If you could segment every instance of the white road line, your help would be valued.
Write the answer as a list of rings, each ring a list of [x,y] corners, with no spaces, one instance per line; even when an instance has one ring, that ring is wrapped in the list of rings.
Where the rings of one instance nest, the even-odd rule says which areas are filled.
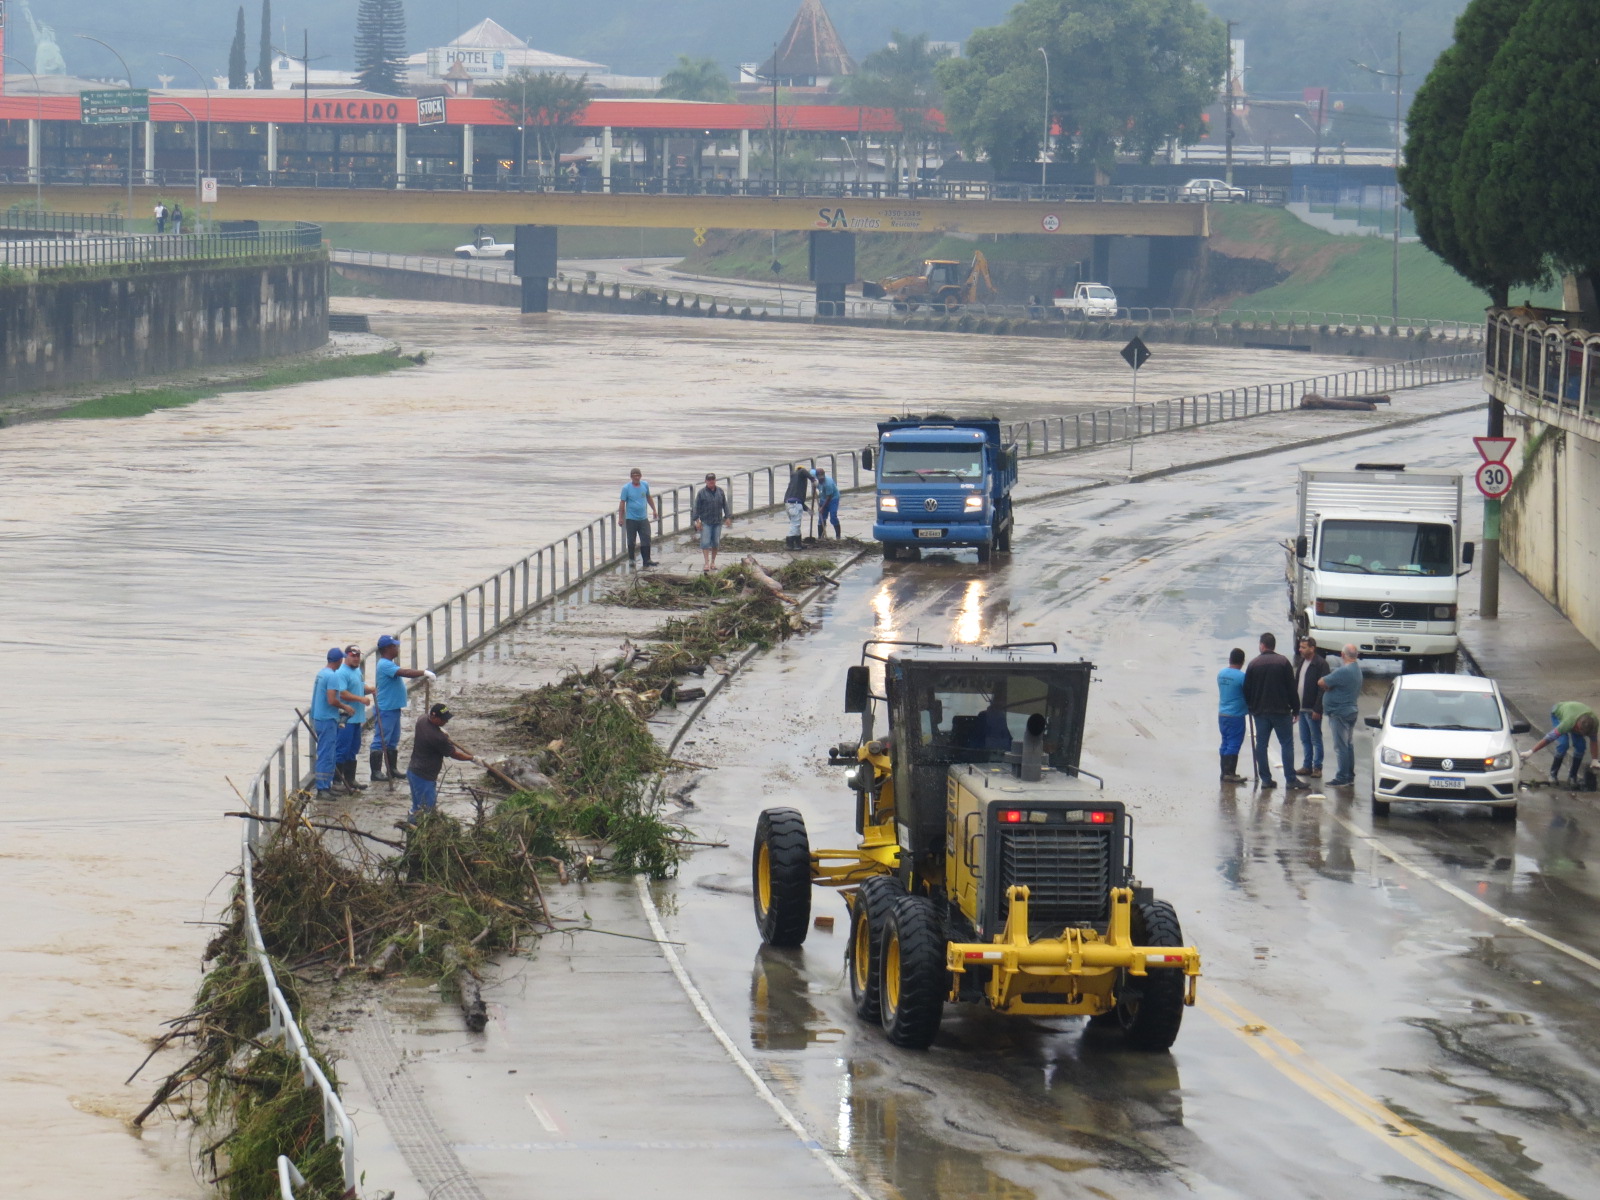
[[[529,1093],[524,1096],[529,1107],[542,1127],[548,1132],[553,1134],[561,1132],[560,1125],[546,1108],[540,1104],[534,1094]]]
[[[672,972],[703,1022],[751,1084],[756,1092],[822,1165],[842,1188],[857,1200],[874,1200],[870,1193],[860,1187],[772,1090],[716,1019],[704,997],[690,978],[675,949],[668,939],[644,876],[638,875],[635,881],[648,923]]]
[[[1379,837],[1361,828],[1342,815],[1333,814],[1333,819],[1354,836],[1368,843],[1380,854],[1402,868],[1503,925],[1550,947],[1600,972],[1600,959],[1531,926],[1525,919],[1508,915],[1415,863],[1391,848]]]

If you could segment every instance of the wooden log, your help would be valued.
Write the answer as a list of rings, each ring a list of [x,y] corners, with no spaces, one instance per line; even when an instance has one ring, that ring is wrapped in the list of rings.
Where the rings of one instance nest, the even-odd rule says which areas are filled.
[[[749,569],[756,582],[769,591],[778,598],[792,605],[797,605],[797,601],[784,592],[781,585],[762,568],[753,555],[748,555],[740,561]]]
[[[480,984],[462,971],[459,981],[460,1003],[468,1029],[473,1032],[482,1032],[487,1026],[487,1015],[486,1004],[482,998]]]
[[[368,977],[375,979],[380,978],[387,973],[389,962],[399,953],[399,944],[395,942],[390,942],[383,949],[369,964],[367,968]]]
[[[1301,399],[1300,408],[1304,410],[1330,410],[1375,411],[1375,401],[1356,398],[1326,398],[1314,393],[1308,393]]]

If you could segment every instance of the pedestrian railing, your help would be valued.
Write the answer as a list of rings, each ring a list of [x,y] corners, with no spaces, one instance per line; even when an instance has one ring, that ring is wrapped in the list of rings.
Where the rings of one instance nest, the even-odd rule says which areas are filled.
[[[124,228],[124,219],[119,215],[44,211],[16,205],[0,212],[0,235],[14,231],[25,235],[34,234],[121,233]]]
[[[302,222],[292,229],[252,230],[198,234],[90,235],[71,238],[16,242],[0,242],[0,265],[26,269],[40,269],[170,261],[208,260],[288,254],[316,250],[321,247],[322,227]]]
[[[1483,356],[1476,352],[1464,352],[1276,383],[1248,385],[1188,396],[1013,423],[1006,426],[1007,440],[1017,442],[1023,456],[1048,454],[1154,434],[1296,409],[1308,393],[1332,399],[1364,396],[1423,385],[1478,377],[1482,370]]]
[[[612,509],[449,597],[398,629],[402,660],[415,669],[440,670],[470,655],[509,627],[571,595],[615,569],[626,559],[625,533]],[[1291,409],[1310,391],[1329,397],[1367,394],[1480,375],[1482,356],[1465,353],[1274,384],[1252,385],[1179,398],[1007,424],[1004,431],[1024,456],[1035,456]],[[300,1058],[306,1081],[324,1093],[324,1136],[342,1138],[347,1186],[353,1182],[355,1168],[354,1131],[334,1090],[314,1060],[277,984],[255,914],[251,863],[268,819],[283,817],[289,800],[312,782],[315,771],[315,734],[299,713],[296,720],[252,778],[246,797],[252,817],[244,822],[242,874],[250,950],[269,984],[268,1035],[285,1037]],[[778,510],[796,466],[824,467],[845,491],[862,491],[876,485],[857,448],[823,453],[718,477],[735,518]],[[693,500],[700,483],[653,490],[658,505],[653,534],[663,538],[693,529]]]
[[[1600,332],[1563,323],[1567,314],[1494,310],[1488,318],[1484,371],[1487,386],[1501,399],[1516,406],[1545,405],[1592,419],[1600,419]]]

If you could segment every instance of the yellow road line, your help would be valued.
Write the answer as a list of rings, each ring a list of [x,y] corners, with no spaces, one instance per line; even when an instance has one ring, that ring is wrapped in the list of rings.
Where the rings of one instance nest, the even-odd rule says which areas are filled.
[[[1206,982],[1197,1006],[1220,1025],[1231,1030],[1277,1070],[1303,1090],[1432,1175],[1464,1200],[1528,1200],[1525,1196],[1485,1173],[1439,1140],[1426,1133],[1313,1058],[1300,1045],[1240,1005],[1214,983]]]

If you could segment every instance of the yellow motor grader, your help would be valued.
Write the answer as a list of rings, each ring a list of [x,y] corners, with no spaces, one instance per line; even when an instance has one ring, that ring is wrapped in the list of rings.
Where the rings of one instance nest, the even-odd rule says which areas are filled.
[[[757,822],[752,863],[755,917],[765,944],[800,946],[811,925],[811,886],[841,888],[851,914],[845,966],[857,1015],[881,1023],[892,1044],[924,1049],[935,1040],[947,1001],[983,1004],[1004,1014],[1043,1017],[1086,1015],[1091,1025],[1115,1029],[1132,1048],[1165,1052],[1178,1035],[1184,1008],[1194,1002],[1201,957],[1183,939],[1177,915],[1133,876],[1132,817],[1079,762],[1092,663],[1064,659],[1053,643],[1022,643],[953,651],[931,643],[870,641],[847,676],[845,708],[863,719],[859,743],[834,747],[829,761],[851,767],[859,844],[851,850],[812,850],[802,815],[794,808],[767,808]],[[887,730],[879,737],[873,728],[879,707],[887,713]]]

